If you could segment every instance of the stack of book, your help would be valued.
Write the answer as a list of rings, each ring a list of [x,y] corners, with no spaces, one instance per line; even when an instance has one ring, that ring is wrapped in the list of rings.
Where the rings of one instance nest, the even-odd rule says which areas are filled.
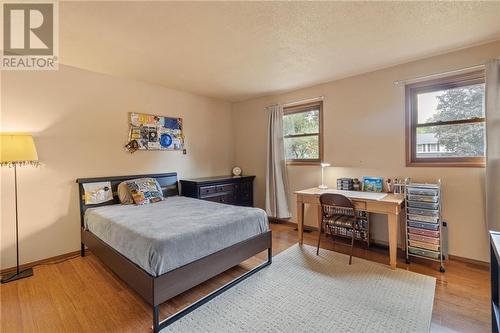
[[[352,190],[354,189],[353,180],[352,178],[341,178],[337,179],[337,189],[342,190]]]

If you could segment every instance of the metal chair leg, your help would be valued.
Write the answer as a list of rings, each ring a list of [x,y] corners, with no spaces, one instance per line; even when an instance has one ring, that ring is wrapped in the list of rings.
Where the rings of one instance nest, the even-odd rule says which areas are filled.
[[[349,261],[349,265],[351,265],[352,261],[353,252],[354,248],[355,230],[356,230],[354,224],[352,230],[351,247],[351,251]]]
[[[316,254],[319,255],[319,250],[321,237],[322,229],[322,222],[318,231],[318,235],[317,248]]]

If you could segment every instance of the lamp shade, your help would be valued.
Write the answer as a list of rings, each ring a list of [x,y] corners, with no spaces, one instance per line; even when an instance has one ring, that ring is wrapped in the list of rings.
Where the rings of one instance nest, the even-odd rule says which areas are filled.
[[[0,133],[0,162],[2,165],[7,164],[20,164],[34,162],[38,162],[38,157],[36,149],[33,138],[30,134],[16,133]]]

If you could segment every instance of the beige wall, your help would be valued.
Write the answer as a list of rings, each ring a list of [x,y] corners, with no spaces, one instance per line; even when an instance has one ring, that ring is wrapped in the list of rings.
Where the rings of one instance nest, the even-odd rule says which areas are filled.
[[[40,168],[22,167],[18,171],[19,185],[20,241],[22,262],[29,262],[78,250],[80,245],[78,203],[76,178],[82,177],[177,171],[181,177],[205,176],[230,173],[233,160],[233,151],[230,133],[231,121],[230,104],[212,99],[144,83],[111,77],[60,65],[60,71],[16,72],[2,72],[1,131],[32,131],[42,164]],[[127,140],[127,112],[139,112],[183,117],[186,139],[187,155],[178,152],[138,151],[131,155],[122,148]],[[1,168],[1,268],[10,267],[15,264],[13,180],[13,169]]]
[[[485,261],[488,261],[488,241],[483,212],[483,199],[484,168],[405,168],[404,137],[404,87],[394,85],[394,81],[478,64],[500,55],[500,42],[492,43],[381,70],[296,91],[232,104],[235,148],[235,161],[246,174],[256,174],[256,202],[259,207],[264,207],[266,139],[267,116],[263,108],[268,105],[324,95],[324,159],[335,166],[326,170],[327,184],[334,186],[337,177],[360,177],[364,175],[390,177],[410,177],[418,181],[433,181],[441,177],[444,185],[444,217],[449,223],[449,254]],[[320,172],[318,167],[304,166],[289,166],[290,191],[316,186],[320,183]],[[386,242],[386,217],[375,215],[373,221],[374,239]],[[306,215],[306,224],[315,225],[316,215],[311,209]],[[291,209],[295,214],[294,197],[290,195]]]
[[[38,168],[24,167],[19,170],[19,198],[21,257],[23,262],[29,262],[77,250],[79,246],[79,222],[76,178],[82,177],[177,171],[180,177],[206,176],[228,173],[234,162],[243,168],[244,173],[256,175],[256,204],[263,208],[264,194],[267,116],[263,110],[268,104],[324,95],[325,159],[335,166],[326,170],[327,183],[334,184],[336,177],[347,176],[379,175],[386,177],[409,176],[422,181],[442,178],[444,185],[444,216],[450,225],[450,254],[486,261],[488,251],[483,212],[483,190],[484,168],[406,168],[404,158],[404,126],[403,89],[394,85],[393,81],[476,64],[500,55],[500,41],[474,48],[390,68],[293,92],[256,99],[231,105],[224,102],[158,86],[94,73],[65,66],[54,72],[1,72],[1,131],[26,131],[34,134],[42,166]],[[127,138],[127,112],[141,112],[184,117],[187,155],[177,152],[137,152],[131,155],[122,150]],[[0,250],[1,268],[10,267],[15,263],[14,233],[13,169],[2,168],[0,180],[1,192]],[[295,166],[289,168],[291,190],[315,186],[320,182],[318,167]],[[375,239],[384,241],[386,232],[384,216],[376,216],[373,223]],[[314,211],[308,211],[306,223],[314,225]]]

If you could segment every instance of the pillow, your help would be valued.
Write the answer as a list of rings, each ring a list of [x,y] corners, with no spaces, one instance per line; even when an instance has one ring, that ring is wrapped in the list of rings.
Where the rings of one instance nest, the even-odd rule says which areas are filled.
[[[87,183],[83,184],[85,204],[88,205],[93,204],[97,204],[113,200],[113,196],[111,188],[111,182],[96,182],[94,183]]]
[[[142,179],[137,179],[126,181],[130,194],[135,204],[139,205],[157,202],[163,200],[163,194],[160,186],[156,180],[151,178],[140,178]]]
[[[119,184],[117,190],[119,199],[121,204],[134,204],[134,201],[129,191],[129,189],[127,183],[124,181]]]

